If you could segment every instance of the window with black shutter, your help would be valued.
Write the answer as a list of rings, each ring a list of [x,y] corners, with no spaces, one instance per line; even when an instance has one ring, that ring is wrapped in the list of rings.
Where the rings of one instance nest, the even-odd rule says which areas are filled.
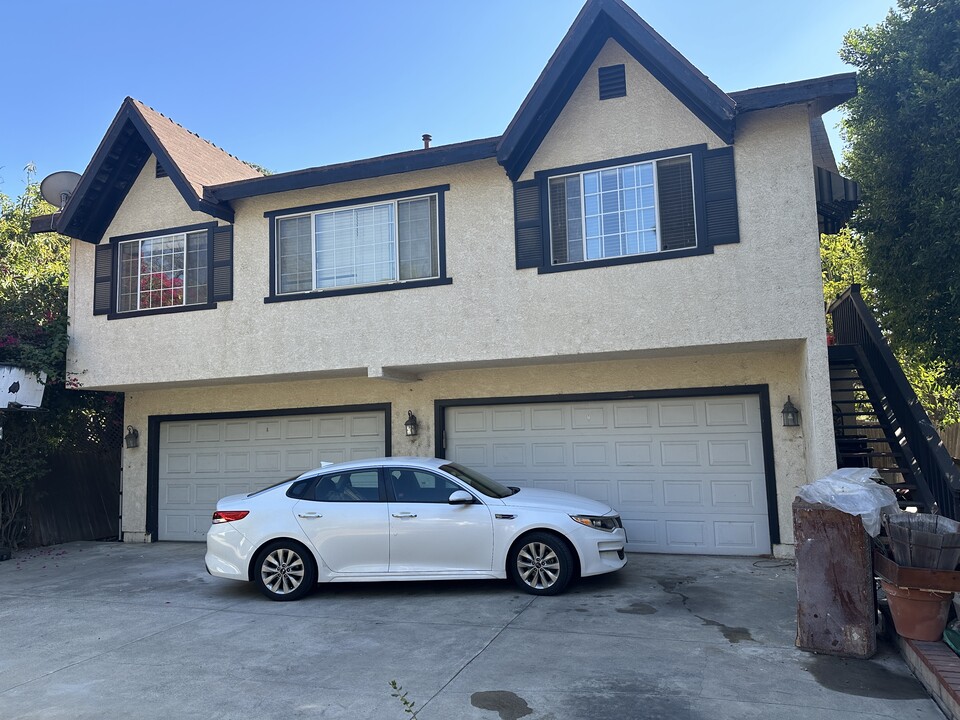
[[[515,208],[517,268],[537,267],[543,272],[710,253],[715,245],[739,242],[739,234],[732,146],[708,151],[705,145],[537,173],[534,180],[515,183]]]
[[[231,225],[219,226],[214,222],[198,225],[172,228],[111,238],[109,243],[97,246],[95,266],[94,314],[107,314],[110,319],[168,312],[214,308],[218,300],[232,300],[232,253],[233,230]]]

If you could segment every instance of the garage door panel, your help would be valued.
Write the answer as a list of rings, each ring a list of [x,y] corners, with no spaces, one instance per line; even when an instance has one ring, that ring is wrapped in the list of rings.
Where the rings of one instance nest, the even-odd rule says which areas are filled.
[[[195,427],[196,433],[196,442],[219,442],[221,438],[221,428],[219,424],[211,423],[197,423]]]
[[[652,426],[651,412],[651,408],[650,404],[624,405],[615,404],[613,408],[614,416],[614,427],[627,429],[642,428],[648,428]]]
[[[661,462],[662,466],[676,466],[699,467],[701,463],[700,442],[693,440],[672,440],[659,443]]]
[[[699,416],[697,404],[693,402],[661,402],[658,407],[659,413],[659,426],[663,428],[678,427],[682,428],[695,427],[699,426]]]
[[[561,408],[533,408],[531,411],[531,430],[540,431],[561,430],[565,428],[565,414]]]
[[[285,429],[284,436],[287,440],[310,439],[314,438],[315,430],[313,419],[292,419],[285,422]]]
[[[165,464],[167,473],[172,475],[175,474],[189,474],[192,470],[192,455],[184,453],[171,453],[167,455]]]
[[[382,456],[385,452],[385,419],[383,413],[362,412],[346,414],[269,417],[161,423],[158,523],[158,538],[162,540],[204,540],[216,502],[221,497],[252,492],[320,465],[322,461],[333,462]]]
[[[509,485],[568,491],[605,502],[620,510],[628,536],[628,548],[635,551],[759,554],[770,552],[765,472],[758,396],[719,396],[715,397],[575,403],[548,403],[527,405],[454,407],[447,410],[447,456]],[[506,421],[494,421],[497,416],[510,420],[518,430],[505,431]]]
[[[705,424],[710,427],[751,427],[750,419],[754,421],[753,429],[759,430],[759,417],[755,416],[751,417],[752,413],[748,411],[748,403],[743,400],[723,400],[715,399],[705,401],[705,409],[706,413]]]

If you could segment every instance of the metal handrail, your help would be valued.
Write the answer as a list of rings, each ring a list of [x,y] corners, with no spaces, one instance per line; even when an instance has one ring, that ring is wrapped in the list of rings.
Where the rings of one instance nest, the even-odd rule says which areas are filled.
[[[851,285],[827,308],[833,319],[835,343],[858,346],[877,379],[886,402],[896,419],[899,429],[912,451],[920,472],[919,482],[924,482],[937,503],[940,513],[953,519],[960,519],[960,471],[945,448],[937,431],[909,383],[873,315],[862,298],[859,285]]]

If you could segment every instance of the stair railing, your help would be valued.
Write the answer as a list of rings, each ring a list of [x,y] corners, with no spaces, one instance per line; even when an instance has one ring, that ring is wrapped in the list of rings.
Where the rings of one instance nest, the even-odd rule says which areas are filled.
[[[833,320],[835,342],[839,344],[858,345],[880,384],[887,403],[895,415],[901,431],[913,454],[922,476],[916,481],[924,482],[937,503],[941,514],[954,519],[960,519],[960,470],[950,456],[887,343],[873,315],[862,298],[859,285],[851,285],[827,308]]]

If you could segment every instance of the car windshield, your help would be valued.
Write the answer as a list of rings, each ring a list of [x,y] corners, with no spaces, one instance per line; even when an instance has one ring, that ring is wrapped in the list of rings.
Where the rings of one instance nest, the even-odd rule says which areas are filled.
[[[514,494],[516,490],[505,486],[475,470],[463,466],[456,463],[451,463],[442,466],[440,469],[466,483],[472,488],[489,497],[496,498],[503,498]]]

